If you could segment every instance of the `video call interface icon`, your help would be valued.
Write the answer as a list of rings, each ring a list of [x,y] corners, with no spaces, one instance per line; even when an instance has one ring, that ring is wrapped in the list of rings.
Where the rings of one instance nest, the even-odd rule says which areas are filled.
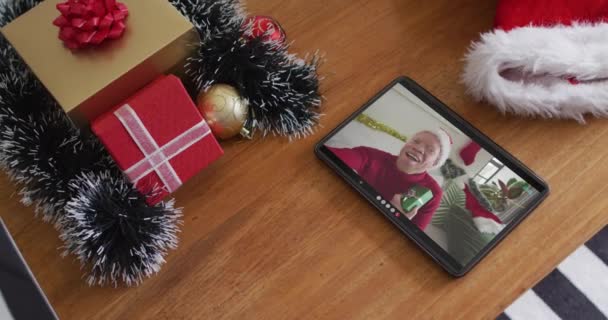
[[[380,196],[377,196],[376,199],[377,200],[388,209],[389,209],[391,213],[395,214],[396,213],[396,209],[389,203]]]

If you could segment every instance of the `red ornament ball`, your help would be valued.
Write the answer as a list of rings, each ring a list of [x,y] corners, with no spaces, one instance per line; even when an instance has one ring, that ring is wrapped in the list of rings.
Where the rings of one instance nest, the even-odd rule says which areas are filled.
[[[264,16],[253,16],[246,19],[243,24],[243,28],[245,31],[245,38],[250,39],[259,38],[263,41],[268,42],[273,41],[282,44],[286,41],[286,35],[284,31],[280,25],[277,21],[270,17]]]

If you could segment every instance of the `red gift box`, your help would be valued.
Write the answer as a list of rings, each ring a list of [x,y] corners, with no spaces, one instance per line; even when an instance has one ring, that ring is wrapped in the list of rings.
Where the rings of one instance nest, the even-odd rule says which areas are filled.
[[[92,122],[92,131],[98,136],[118,165],[140,191],[147,196],[147,204],[154,205],[161,201],[166,195],[173,192],[184,182],[188,180],[222,155],[223,151],[180,81],[177,77],[170,75],[158,78],[126,101]]]

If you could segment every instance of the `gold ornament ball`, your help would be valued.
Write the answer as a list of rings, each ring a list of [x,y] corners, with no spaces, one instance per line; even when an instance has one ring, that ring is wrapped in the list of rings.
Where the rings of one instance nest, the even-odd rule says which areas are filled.
[[[197,99],[197,105],[199,110],[208,123],[214,135],[218,138],[223,140],[231,138],[240,134],[247,119],[248,113],[248,109],[247,105],[240,96],[234,87],[224,84],[218,84],[211,87],[205,92],[201,92]]]

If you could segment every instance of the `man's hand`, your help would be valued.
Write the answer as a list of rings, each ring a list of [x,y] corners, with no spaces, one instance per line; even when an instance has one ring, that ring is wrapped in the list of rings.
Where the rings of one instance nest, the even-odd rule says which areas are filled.
[[[419,207],[415,207],[414,209],[409,212],[405,212],[402,207],[401,201],[403,197],[403,195],[399,194],[395,194],[390,202],[400,213],[405,215],[409,220],[413,219],[418,212]]]

